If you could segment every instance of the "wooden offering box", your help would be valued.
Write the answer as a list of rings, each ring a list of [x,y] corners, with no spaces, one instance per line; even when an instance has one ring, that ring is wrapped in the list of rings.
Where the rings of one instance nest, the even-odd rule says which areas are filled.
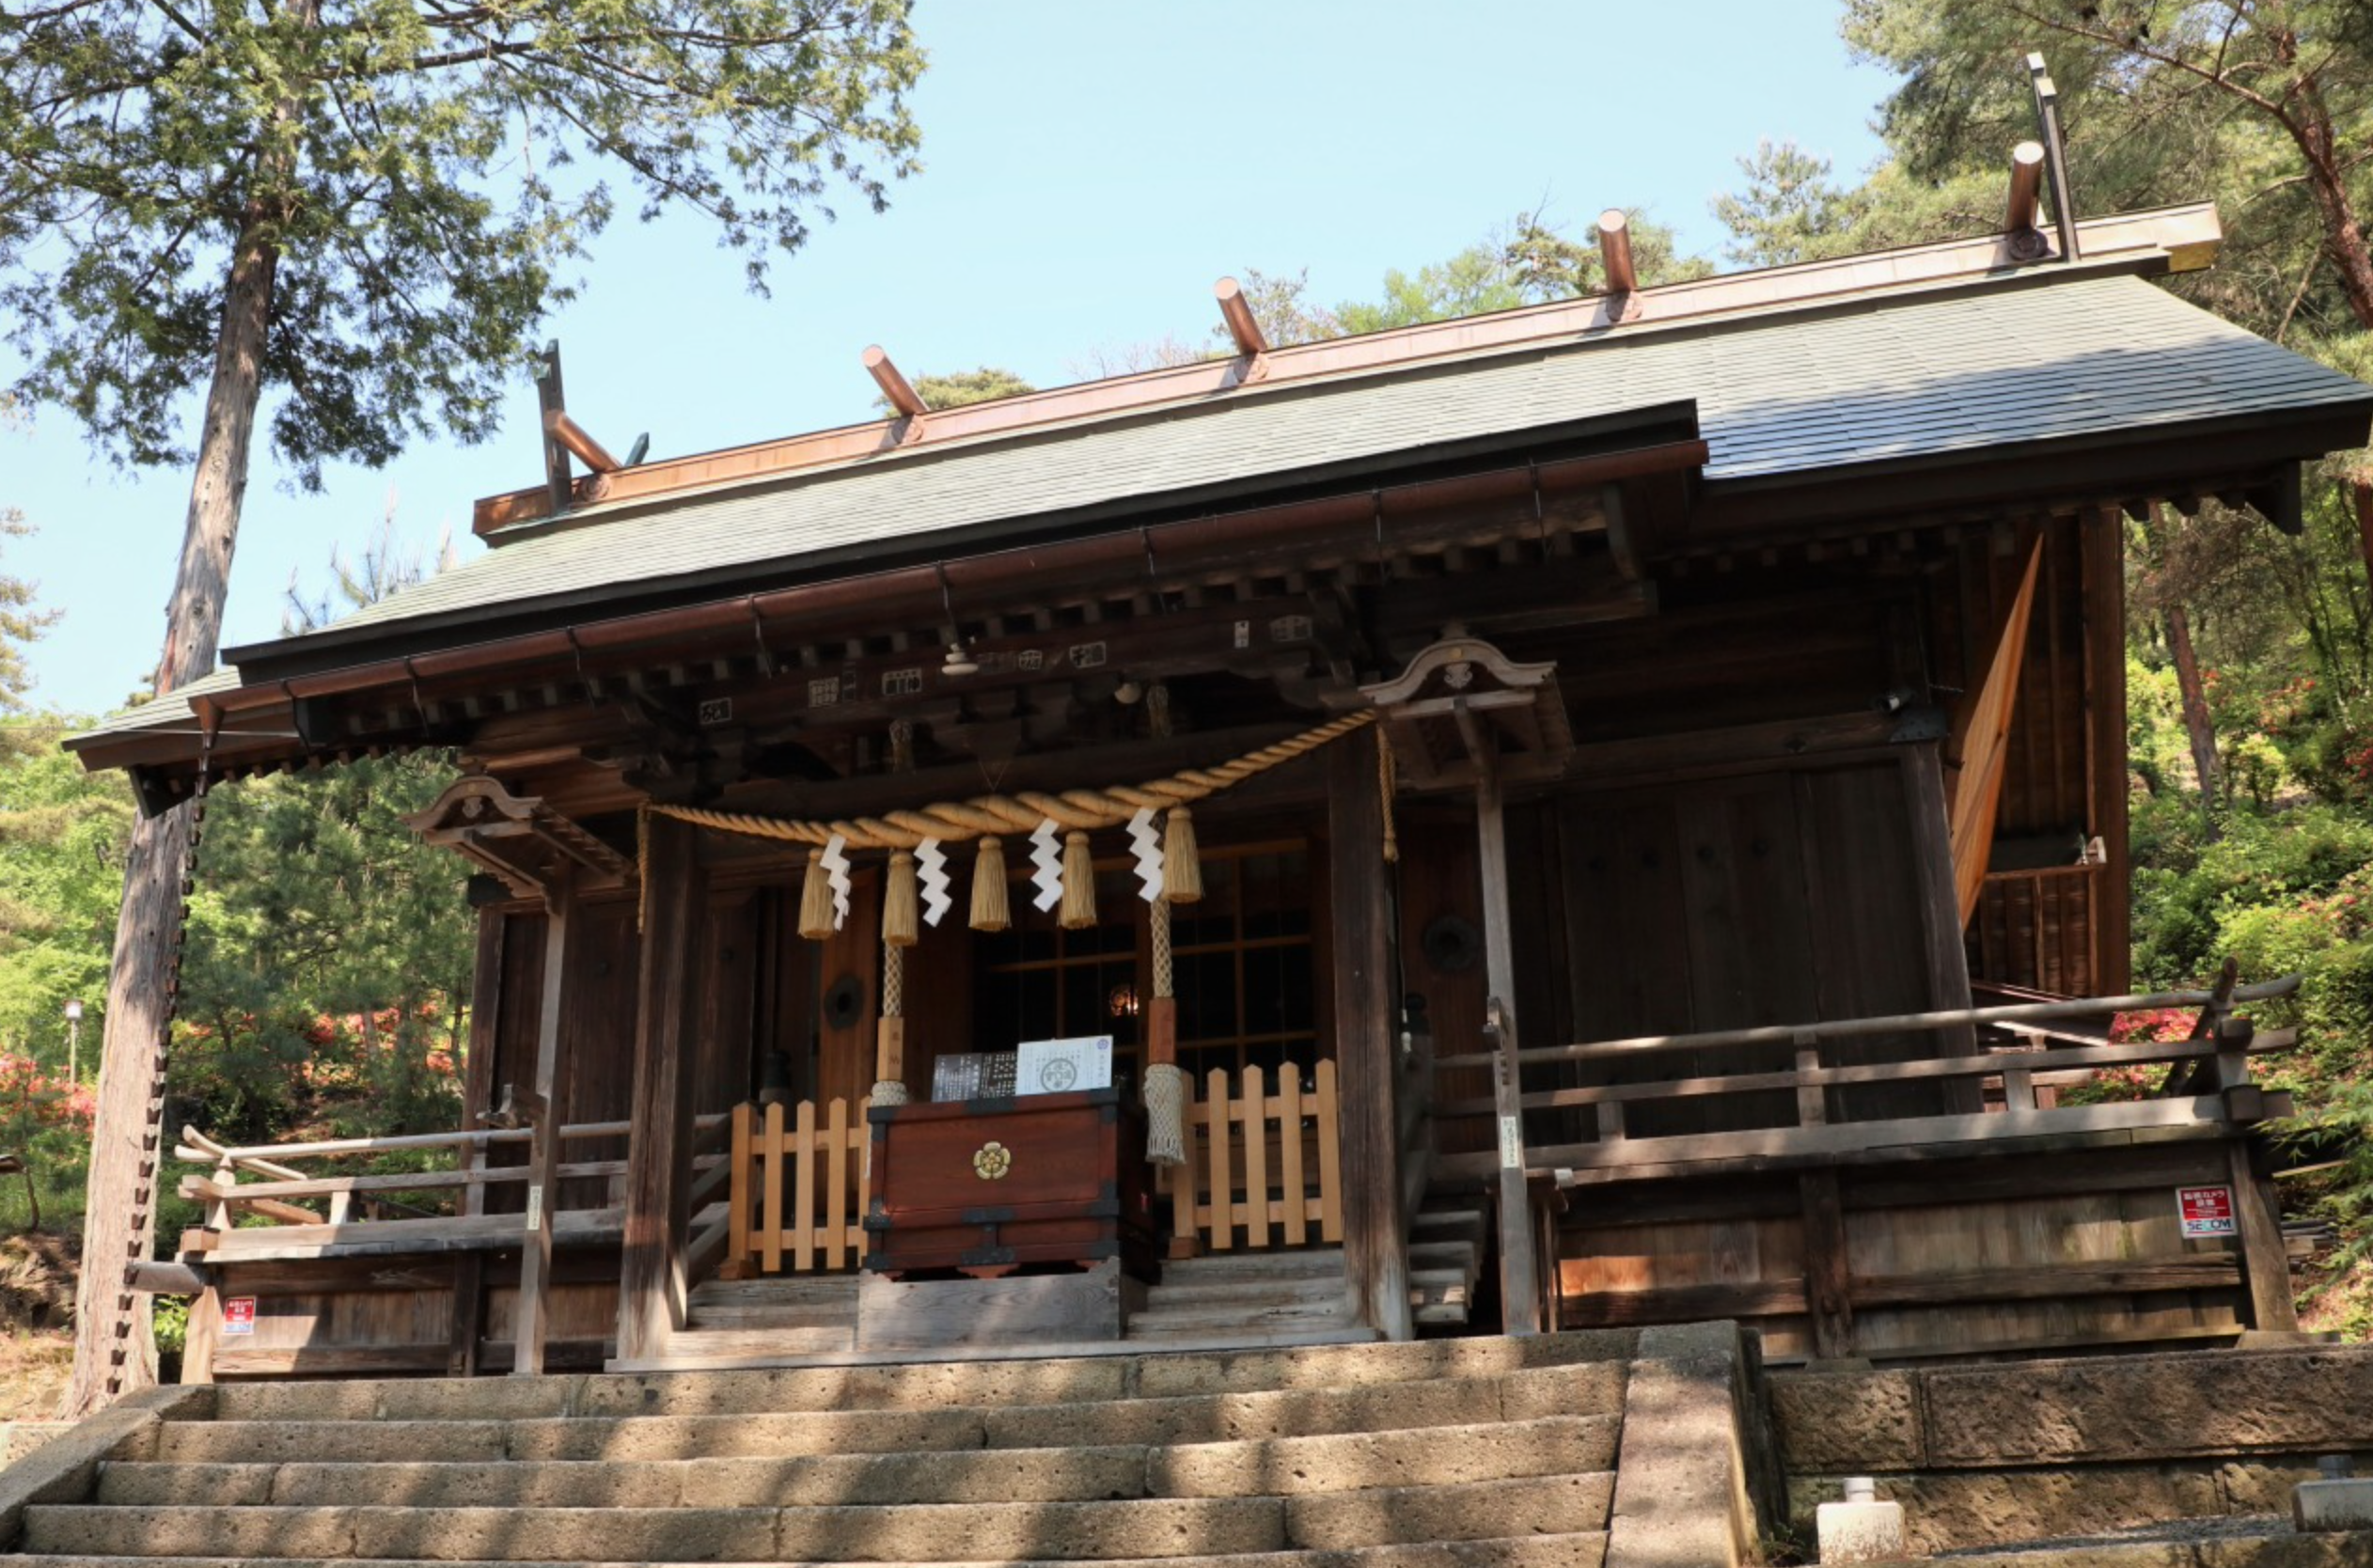
[[[1092,1264],[1116,1257],[1130,1275],[1151,1278],[1155,1250],[1142,1115],[1115,1089],[1001,1099],[872,1107],[867,1269],[896,1278],[922,1271],[956,1271],[978,1278],[997,1278],[1025,1264]]]

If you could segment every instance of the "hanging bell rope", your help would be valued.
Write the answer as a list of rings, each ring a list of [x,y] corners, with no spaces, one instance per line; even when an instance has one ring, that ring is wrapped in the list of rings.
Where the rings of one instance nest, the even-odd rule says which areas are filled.
[[[1184,1166],[1186,1162],[1185,1114],[1189,1087],[1186,1073],[1175,1062],[1175,1011],[1173,961],[1170,905],[1166,899],[1156,899],[1148,906],[1154,992],[1147,1003],[1148,1054],[1142,1094],[1147,1115],[1147,1160],[1155,1165]]]
[[[877,1022],[877,1078],[872,1090],[872,1103],[877,1105],[895,1105],[909,1103],[904,1077],[904,948],[885,942],[880,1016]]]

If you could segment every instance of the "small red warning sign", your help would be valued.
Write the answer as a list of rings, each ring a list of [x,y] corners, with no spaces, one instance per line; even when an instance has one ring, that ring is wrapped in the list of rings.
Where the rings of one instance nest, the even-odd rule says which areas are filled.
[[[2177,1189],[2182,1235],[2186,1238],[2231,1237],[2238,1235],[2233,1189],[2226,1185],[2181,1187]]]
[[[221,1333],[226,1336],[242,1335],[252,1335],[255,1331],[257,1312],[257,1298],[251,1297],[228,1298],[224,1305]]]

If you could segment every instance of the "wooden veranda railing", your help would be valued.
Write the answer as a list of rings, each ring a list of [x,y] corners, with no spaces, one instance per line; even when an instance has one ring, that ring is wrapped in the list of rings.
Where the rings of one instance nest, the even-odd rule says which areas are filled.
[[[1308,1089],[1292,1064],[1281,1068],[1273,1090],[1260,1067],[1248,1068],[1237,1090],[1224,1069],[1214,1069],[1203,1083],[1202,1095],[1186,1107],[1187,1162],[1171,1172],[1174,1232],[1182,1244],[1199,1243],[1212,1251],[1341,1243],[1343,1225],[1337,1078],[1334,1061],[1322,1060]]]
[[[227,1147],[196,1128],[185,1128],[174,1153],[179,1160],[212,1167],[209,1175],[183,1177],[180,1195],[206,1204],[205,1229],[228,1233],[244,1218],[262,1218],[275,1227],[322,1226],[344,1231],[366,1225],[380,1241],[416,1240],[427,1250],[465,1242],[479,1230],[516,1230],[516,1219],[485,1215],[485,1195],[491,1187],[531,1182],[535,1171],[526,1164],[494,1166],[487,1157],[495,1147],[529,1145],[534,1133],[523,1127]],[[313,1175],[283,1162],[379,1157],[398,1153],[451,1153],[455,1163],[447,1168],[343,1175]],[[615,1190],[629,1168],[625,1157],[558,1163],[556,1180],[603,1179],[611,1194],[605,1203],[564,1213],[595,1220],[619,1217]],[[722,1114],[696,1118],[694,1213],[712,1200],[723,1178],[724,1156],[699,1151],[726,1122]],[[619,1121],[563,1125],[558,1132],[561,1143],[631,1136],[632,1123]],[[435,1200],[452,1192],[451,1214],[404,1199]]]
[[[730,1229],[720,1278],[734,1278],[783,1272],[841,1271],[860,1266],[868,1245],[862,1222],[867,1199],[870,1098],[851,1103],[834,1097],[821,1110],[813,1101],[756,1106],[745,1103],[733,1110],[728,1162],[731,1169]]]
[[[1754,1066],[1630,1081],[1523,1089],[1517,1101],[1523,1113],[1588,1109],[1595,1121],[1595,1137],[1525,1144],[1525,1163],[1532,1175],[1567,1186],[1747,1167],[1775,1168],[1902,1158],[1923,1148],[1984,1140],[2026,1139],[2208,1124],[2240,1128],[2289,1112],[2287,1096],[2254,1084],[2248,1058],[2293,1047],[2294,1030],[2257,1031],[2232,1005],[2295,995],[2300,976],[2245,987],[2047,1002],[1530,1048],[1517,1053],[1520,1067],[1609,1068],[1709,1052],[1772,1058]],[[1641,1137],[1627,1126],[1627,1107],[1775,1092],[1794,1095],[1792,1125]],[[2077,1105],[2041,1105],[2035,1092],[2038,1075],[2138,1067],[2169,1068],[2155,1090],[2137,1100]],[[1921,1084],[1963,1086],[1961,1102],[1927,1114],[1854,1118],[1842,1114],[1831,1090]],[[2187,1041],[2113,1043],[2058,1026],[2119,1013],[2200,1008],[2200,1022]],[[1874,1063],[1828,1065],[1823,1049],[1845,1042],[1927,1033],[1959,1038],[1959,1054]],[[1452,1178],[1486,1178],[1500,1168],[1497,1152],[1438,1154],[1437,1171]],[[1490,1117],[1498,1108],[1490,1099],[1438,1103],[1437,1120]],[[1479,1053],[1438,1058],[1441,1067],[1488,1066],[1495,1058]]]
[[[2235,1006],[2294,996],[2299,976],[2240,988],[2229,961],[2214,990],[2062,1000],[1509,1050],[1441,1058],[1442,1066],[1494,1065],[1501,1081],[1494,1099],[1468,1098],[1437,1105],[1438,1120],[1490,1118],[1499,1130],[1497,1150],[1438,1155],[1437,1172],[1496,1192],[1515,1174],[1532,1220],[1502,1200],[1501,1238],[1532,1260],[1560,1264],[1556,1188],[1595,1187],[1603,1208],[1622,1203],[1610,1184],[1744,1176],[1793,1184],[1801,1215],[1801,1278],[1766,1278],[1745,1294],[1730,1283],[1569,1294],[1562,1276],[1542,1272],[1550,1309],[1573,1308],[1572,1322],[1603,1324],[1757,1312],[1803,1312],[1815,1355],[1855,1355],[1857,1309],[1925,1303],[2239,1287],[2248,1325],[2283,1332],[2297,1325],[2284,1240],[2272,1193],[2249,1135],[2262,1122],[2292,1113],[2288,1095],[2254,1083],[2251,1058],[2293,1047],[2294,1030],[2258,1030]],[[2222,1256],[2061,1260],[2049,1268],[1897,1276],[1856,1271],[1845,1201],[1847,1171],[1961,1155],[2071,1153],[2173,1141],[2199,1149],[2193,1179],[2224,1191],[2233,1247]],[[2197,1010],[2187,1039],[2112,1042],[2114,1015]],[[2096,1104],[2061,1104],[2058,1089],[2114,1072],[2127,1081]]]

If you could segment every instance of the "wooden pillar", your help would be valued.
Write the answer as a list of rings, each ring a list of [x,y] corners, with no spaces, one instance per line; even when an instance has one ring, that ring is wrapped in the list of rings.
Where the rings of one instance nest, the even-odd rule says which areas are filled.
[[[687,1323],[689,1284],[685,1268],[693,1111],[693,1083],[701,998],[696,983],[700,935],[706,909],[705,879],[690,824],[654,816],[648,829],[633,1094],[617,1328],[617,1354],[623,1360],[665,1355],[669,1337]]]
[[[479,1117],[493,1106],[507,932],[510,917],[497,909],[479,911],[468,1033],[463,1127],[480,1130]],[[455,1256],[447,1375],[468,1378],[477,1374],[483,1326],[484,1254],[469,1250]],[[462,1191],[461,1204],[464,1216],[476,1217],[484,1214],[486,1187],[475,1182]],[[470,1150],[465,1165],[474,1172],[484,1169],[487,1151],[482,1143]]]
[[[1406,1223],[1402,1212],[1394,1084],[1396,1013],[1389,928],[1391,904],[1382,855],[1382,805],[1375,756],[1368,746],[1339,744],[1328,748],[1332,1004],[1339,1088],[1344,1256],[1351,1304],[1359,1320],[1395,1341],[1413,1337]]]
[[[2129,839],[2126,659],[2125,538],[2122,511],[2104,506],[2083,519],[2082,559],[2086,726],[2093,833],[2101,839],[2107,855],[2093,917],[2096,992],[2117,996],[2130,990],[2131,944],[2130,930],[2131,875]]]
[[[511,1376],[540,1375],[542,1372],[549,1317],[545,1296],[551,1275],[559,1142],[558,1091],[567,949],[577,903],[572,870],[565,861],[555,871],[546,891],[546,923],[536,1055],[530,1090],[524,1099],[532,1121],[524,1239],[522,1247]]]
[[[1819,1169],[1799,1176],[1802,1225],[1806,1300],[1815,1356],[1825,1359],[1840,1359],[1855,1355],[1855,1336],[1850,1291],[1850,1269],[1838,1172],[1834,1169]]]
[[[2252,1326],[2261,1331],[2294,1332],[2299,1328],[2287,1253],[2271,1183],[2257,1165],[2249,1137],[2237,1136],[2226,1140],[2229,1170],[2239,1233],[2238,1240]]]
[[[1501,1293],[1504,1333],[1527,1337],[1540,1331],[1538,1264],[1535,1259],[1531,1190],[1526,1177],[1519,1103],[1519,1034],[1513,1003],[1517,991],[1502,792],[1494,733],[1463,709],[1457,716],[1479,772],[1476,794],[1478,843],[1489,1005],[1495,1038],[1495,1110],[1500,1155],[1497,1182]]]
[[[1952,850],[1947,800],[1939,748],[1931,743],[1903,747],[1902,764],[1915,867],[1920,885],[1923,942],[1929,994],[1925,1008],[1936,1011],[1968,1009],[1972,1003]],[[1974,1077],[1943,1080],[1940,1087],[1942,1110],[1952,1114],[1974,1114],[1984,1109],[1982,1081]],[[1972,1056],[1979,1050],[1974,1027],[1963,1025],[1933,1033],[1939,1055]]]
[[[213,1384],[212,1362],[219,1346],[222,1319],[220,1292],[211,1282],[190,1303],[179,1381],[182,1386]]]

